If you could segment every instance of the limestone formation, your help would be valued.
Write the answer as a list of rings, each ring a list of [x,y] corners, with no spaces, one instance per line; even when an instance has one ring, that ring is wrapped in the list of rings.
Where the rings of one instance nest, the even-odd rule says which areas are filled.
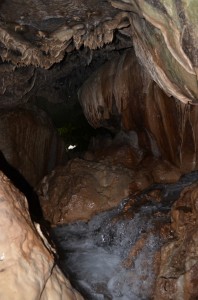
[[[126,17],[128,14],[112,7],[108,1],[93,1],[77,0],[73,1],[69,0],[65,1],[60,0],[51,2],[36,0],[37,1],[29,0],[24,3],[17,1],[13,3],[9,1],[5,1],[1,4],[0,17],[0,55],[4,61],[10,61],[16,65],[27,65],[31,64],[35,66],[40,66],[44,68],[48,68],[54,64],[62,60],[66,51],[69,52],[74,49],[78,49],[83,45],[92,49],[101,48],[104,44],[112,42],[114,35],[114,30],[117,28],[121,29],[129,26],[129,21]]]
[[[1,110],[0,113],[0,135],[1,137],[0,150],[9,164],[20,172],[29,183],[34,187],[48,172],[52,171],[55,166],[64,162],[65,160],[65,147],[63,142],[55,130],[51,121],[45,113],[37,108],[29,105],[26,106]]]
[[[53,224],[58,224],[72,222],[79,220],[88,220],[97,213],[116,207],[130,192],[129,185],[132,177],[133,171],[120,166],[113,166],[103,163],[86,161],[78,159],[73,159],[65,166],[56,168],[49,176],[44,177],[38,188],[38,194],[45,218]]]
[[[109,164],[113,166],[114,165],[121,165],[125,167],[130,169],[134,169],[141,162],[144,157],[144,153],[143,151],[136,142],[136,137],[134,132],[125,133],[120,131],[113,139],[110,135],[104,136],[99,135],[92,138],[89,145],[88,150],[83,157],[87,160],[98,161],[105,161]]]
[[[198,294],[198,284],[197,286],[198,278],[198,185],[195,184],[183,191],[180,197],[175,203],[172,208],[172,230],[175,237],[171,242],[162,247],[161,252],[160,270],[155,295],[155,299],[160,299],[164,300],[173,299],[186,299],[184,300],[196,299]]]
[[[9,108],[16,105],[22,104],[27,102],[29,98],[30,97],[26,95],[29,95],[35,84],[36,77],[34,68],[31,66],[27,68],[25,67],[21,68],[17,68],[13,65],[8,63],[4,63],[4,64],[0,62],[0,109],[7,107]]]
[[[173,96],[181,101],[185,103],[197,103],[198,94],[197,81],[197,69],[198,63],[197,42],[198,38],[197,33],[198,24],[197,15],[198,5],[196,1],[187,1],[183,0],[177,1],[173,0],[167,1],[159,0],[110,0],[113,6],[117,8],[123,9],[123,11],[131,11],[130,20],[134,47],[137,56],[145,67],[155,82],[169,95]]]
[[[6,0],[1,3],[0,18],[0,55],[3,61],[9,61],[18,66],[31,65],[47,68],[62,60],[65,54],[83,46],[93,49],[99,48],[113,41],[117,30],[124,36],[132,38],[136,54],[153,79],[167,94],[171,95],[185,103],[196,103],[198,95],[197,82],[197,66],[198,62],[197,51],[197,11],[198,7],[196,1],[187,2],[183,0],[179,1],[118,0],[100,1],[69,0],[65,1],[54,1],[48,2],[39,0],[35,1],[29,0],[22,4],[20,1],[11,2]]]
[[[141,191],[155,183],[173,183],[178,181],[181,176],[180,170],[169,163],[169,162],[151,158],[146,158],[138,162],[139,157],[134,155],[134,149],[127,145],[121,146],[117,149],[112,147],[113,143],[110,147],[103,148],[102,157],[100,152],[91,153],[87,154],[89,160],[76,159],[70,160],[66,166],[58,167],[43,179],[38,186],[37,191],[43,212],[45,218],[53,224],[60,224],[69,223],[81,220],[86,221],[90,220],[93,216],[99,213],[113,208],[120,204],[122,200],[131,195]],[[111,157],[109,149],[114,149]],[[131,153],[133,154],[131,161]]]
[[[182,173],[198,169],[198,34],[198,5],[196,0],[51,0],[38,0],[16,1],[5,0],[0,3],[0,170],[5,160],[22,174],[32,186],[36,186],[43,176],[51,172],[42,180],[38,190],[45,217],[53,224],[83,220],[87,221],[96,213],[115,207],[125,197],[140,191],[154,183],[171,183],[177,181]],[[37,299],[55,300],[64,299],[82,299],[65,278],[55,264],[49,246],[40,232],[39,226],[31,223],[24,196],[0,172],[0,299]],[[169,237],[169,241],[161,250],[161,255],[156,252],[155,277],[158,273],[156,289],[152,286],[149,297],[162,300],[170,299],[187,300],[197,299],[198,266],[197,201],[198,186],[194,185],[189,189],[185,190],[172,209],[172,230],[174,237],[170,233],[168,215],[159,215],[159,223],[155,223],[155,230],[150,232],[151,236],[162,236],[163,243]],[[45,114],[37,109],[28,106],[16,107],[16,105],[32,102],[45,106],[48,100],[54,104],[72,107],[77,99],[77,90],[86,79],[78,93],[84,112],[90,124],[94,127],[106,127],[114,133],[125,132],[131,142],[102,144],[103,149],[91,148],[84,156],[85,160],[78,159],[72,160],[64,167],[55,167],[64,160],[64,146]],[[145,246],[147,238],[143,233],[132,247],[123,263],[127,267],[132,266],[135,259]],[[130,217],[137,208],[133,196],[121,218]],[[157,200],[161,201],[157,191],[155,195]],[[133,275],[137,280],[135,268]],[[139,276],[139,282],[145,278]],[[166,221],[163,225],[163,217]]]
[[[176,167],[169,162],[160,158],[155,157],[155,155],[149,155],[143,147],[142,149],[139,143],[138,136],[133,130],[127,133],[120,131],[113,139],[109,136],[102,136],[94,137],[91,142],[89,147],[89,151],[86,152],[84,156],[85,159],[91,161],[97,161],[101,163],[106,163],[110,165],[116,165],[123,166],[127,168],[136,171],[133,177],[131,187],[133,193],[136,189],[140,191],[149,186],[153,183],[174,183],[178,181],[182,174],[180,169]]]
[[[27,200],[11,183],[1,172],[0,175],[0,300],[9,300],[13,299],[18,300],[33,300],[37,299],[48,300],[61,300],[65,299],[72,300],[83,300],[80,294],[72,288],[69,282],[63,275],[55,263],[53,253],[47,241],[44,237],[38,224],[34,224],[31,222],[27,206]]]
[[[198,169],[197,151],[198,147],[197,129],[198,111],[198,106],[186,105],[172,97],[168,97],[152,80],[149,74],[138,62],[133,52],[129,51],[124,53],[121,57],[105,64],[88,79],[82,87],[79,93],[80,100],[85,114],[90,124],[96,127],[102,126],[114,130],[119,130],[132,131],[140,147],[150,152],[157,157],[161,156],[181,169],[183,173]]]

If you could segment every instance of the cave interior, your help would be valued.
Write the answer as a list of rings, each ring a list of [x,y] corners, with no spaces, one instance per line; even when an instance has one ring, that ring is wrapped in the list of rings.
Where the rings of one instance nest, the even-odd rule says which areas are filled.
[[[26,205],[21,199],[20,209],[27,212],[26,220],[42,238],[50,254],[52,265],[57,265],[78,292],[70,295],[63,280],[53,278],[49,291],[43,293],[34,284],[29,299],[58,299],[122,300],[161,299],[192,300],[198,297],[198,184],[198,86],[197,82],[198,58],[198,5],[196,1],[130,0],[27,0],[2,0],[0,4],[0,163],[2,195],[10,185],[17,189],[13,197],[9,192],[7,197],[19,203],[17,191],[27,199]],[[2,276],[0,265],[0,300],[15,299],[9,287],[9,281],[14,286],[15,279],[5,282]],[[4,253],[8,242],[13,240],[9,227],[0,225],[10,238],[0,239],[0,264],[4,259]],[[28,286],[35,275],[35,269],[19,269],[19,274],[30,272],[24,285]],[[15,260],[19,265],[25,251],[20,243],[12,253],[21,253]],[[3,217],[10,212],[4,212],[0,202],[0,213]],[[16,299],[25,299],[25,290]],[[52,282],[60,288],[61,292],[56,292]],[[10,267],[5,258],[5,266],[2,270]],[[18,218],[13,205],[12,213]],[[32,249],[39,246],[32,242]],[[44,271],[37,277],[44,278]],[[19,226],[30,228],[25,223]],[[23,283],[19,288],[23,291]]]

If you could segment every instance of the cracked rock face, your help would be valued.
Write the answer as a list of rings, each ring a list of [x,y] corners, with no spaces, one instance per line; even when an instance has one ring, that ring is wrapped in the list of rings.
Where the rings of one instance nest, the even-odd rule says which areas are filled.
[[[54,258],[49,245],[41,233],[39,225],[34,226],[31,221],[28,211],[26,198],[16,189],[4,175],[0,172],[0,254],[0,300],[6,300],[10,299],[23,300],[28,299],[33,300],[37,299],[46,300],[59,300],[63,299],[74,300],[82,300],[83,298],[71,286],[69,282],[63,275],[54,262]]]

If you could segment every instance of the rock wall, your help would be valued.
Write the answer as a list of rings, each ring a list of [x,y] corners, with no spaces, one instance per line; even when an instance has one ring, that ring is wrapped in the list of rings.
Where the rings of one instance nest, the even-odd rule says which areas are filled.
[[[197,78],[198,54],[197,50],[198,30],[197,13],[198,5],[196,1],[187,1],[183,0],[177,1],[173,0],[167,1],[159,0],[110,0],[113,6],[127,11],[131,11],[130,19],[132,32],[131,31],[136,54],[153,79],[167,94],[175,97],[184,103],[193,102],[197,102],[198,97]]]
[[[0,171],[0,258],[0,300],[14,299],[19,300],[33,300],[37,299],[48,300],[59,300],[63,299],[74,300],[78,300],[83,299],[78,292],[73,289],[68,281],[63,275],[59,269],[55,264],[53,254],[47,241],[42,234],[39,225],[31,222],[27,207],[27,203],[26,199],[11,183]]]
[[[31,66],[29,67],[17,68],[13,65],[9,63],[4,63],[4,64],[0,62],[0,109],[7,107],[12,107],[17,105],[22,104],[27,102],[29,98],[29,95],[34,86],[36,78],[35,73],[35,69]]]
[[[190,187],[185,189],[182,193],[180,197],[175,203],[172,208],[171,217],[172,215],[172,231],[174,235],[173,241],[162,247],[161,252],[160,270],[155,295],[155,299],[160,299],[164,300],[173,299],[183,299],[188,300],[193,299],[197,299],[198,293],[198,284],[197,286],[198,278],[198,185],[196,183]]]
[[[5,109],[0,111],[0,132],[1,140],[0,149],[8,163],[18,170],[33,187],[49,172],[58,164],[65,162],[65,148],[64,143],[58,135],[50,120],[44,112],[30,105],[27,105],[22,107],[18,107],[11,109]]]
[[[172,97],[168,97],[157,85],[151,78],[147,71],[140,65],[133,51],[128,51],[119,58],[107,63],[91,76],[83,85],[79,93],[79,97],[85,114],[90,124],[96,127],[103,126],[115,130],[133,131],[138,139],[138,144],[144,149],[156,156],[161,156],[176,165],[185,173],[198,168],[197,148],[198,144],[197,133],[198,106],[185,104]]]

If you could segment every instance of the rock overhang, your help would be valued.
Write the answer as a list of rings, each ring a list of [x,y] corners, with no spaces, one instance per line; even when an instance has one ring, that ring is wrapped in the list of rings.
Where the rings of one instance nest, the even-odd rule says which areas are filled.
[[[14,64],[19,65],[30,65],[39,66],[43,68],[50,68],[53,64],[61,61],[66,53],[76,49],[78,50],[82,45],[91,49],[96,49],[101,47],[105,44],[112,42],[115,28],[123,28],[129,26],[129,21],[126,13],[112,7],[108,1],[82,1],[77,0],[73,1],[47,1],[34,1],[30,0],[23,3],[19,1],[12,2],[7,0],[1,4],[0,21],[0,41],[1,39],[0,55],[4,61],[10,61]]]
[[[84,47],[92,50],[104,47],[104,45],[115,42],[115,33],[119,31],[124,36],[132,39],[136,55],[141,63],[147,70],[152,78],[168,96],[173,96],[185,104],[196,104],[198,96],[197,73],[198,60],[197,55],[197,21],[196,12],[198,8],[195,2],[178,1],[130,0],[86,1],[81,0],[67,1],[35,1],[29,0],[24,3],[6,0],[1,3],[0,22],[0,54],[2,61],[7,61],[16,66],[25,66],[40,67],[48,70],[55,64],[61,62],[68,53],[73,53]]]

